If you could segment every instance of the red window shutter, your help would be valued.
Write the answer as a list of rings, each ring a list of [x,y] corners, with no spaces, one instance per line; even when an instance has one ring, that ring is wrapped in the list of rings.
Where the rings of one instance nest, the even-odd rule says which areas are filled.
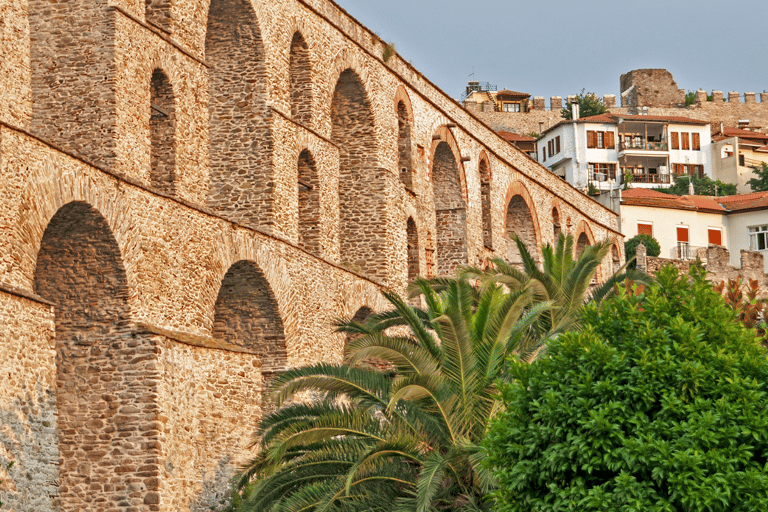
[[[591,131],[587,131],[587,147],[590,148],[596,148],[596,133],[597,132],[589,130]]]
[[[690,148],[689,132],[681,132],[681,146],[683,150],[689,150]]]
[[[637,228],[638,234],[645,234],[651,236],[653,236],[653,228],[652,224],[638,223]]]
[[[722,233],[720,229],[708,228],[708,243],[715,245],[722,245]]]
[[[678,132],[671,132],[671,149],[675,150],[679,149],[679,136]]]
[[[675,229],[677,229],[677,241],[680,242],[689,242],[689,228],[686,226],[679,226]]]
[[[609,149],[614,149],[615,147],[615,135],[613,131],[608,131],[605,136],[606,138],[606,148]]]
[[[692,133],[693,142],[693,146],[692,149],[695,150],[700,150],[700,134],[698,133]]]
[[[555,140],[556,142],[556,153],[559,153],[561,149],[560,142],[560,136],[557,136]]]

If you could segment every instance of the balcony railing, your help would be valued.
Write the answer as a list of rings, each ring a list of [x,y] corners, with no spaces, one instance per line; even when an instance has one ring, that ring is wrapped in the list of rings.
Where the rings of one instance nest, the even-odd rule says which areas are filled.
[[[619,146],[621,151],[632,150],[662,151],[668,151],[668,144],[665,142],[656,142],[634,141],[629,142],[627,141],[622,141]]]
[[[673,248],[673,259],[692,260],[696,259],[700,249],[707,249],[700,247],[691,245],[687,242],[678,242],[676,247]]]
[[[631,180],[635,183],[667,184],[672,183],[671,176],[668,174],[634,174]]]
[[[597,172],[589,171],[589,177],[590,181],[605,182],[611,180],[615,180],[616,178],[615,172]]]

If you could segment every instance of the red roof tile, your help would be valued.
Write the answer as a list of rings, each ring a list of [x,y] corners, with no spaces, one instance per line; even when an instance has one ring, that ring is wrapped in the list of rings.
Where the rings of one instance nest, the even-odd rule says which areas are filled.
[[[729,210],[736,212],[746,210],[765,208],[768,208],[768,192],[755,192],[755,193],[736,195],[718,198],[718,201]]]
[[[730,137],[738,137],[755,139],[764,140],[768,140],[768,134],[737,128],[729,127],[725,127],[723,131],[723,135]]]
[[[503,138],[509,142],[534,142],[536,139],[532,137],[528,136],[505,131],[498,131],[497,133]]]
[[[622,192],[622,205],[633,206],[642,206],[688,210],[716,213],[737,213],[741,211],[759,209],[768,209],[768,192],[761,192],[720,197],[708,196],[679,196],[646,189],[634,188]]]
[[[531,95],[530,94],[522,92],[513,91],[505,89],[502,90],[497,92],[496,94],[499,95],[517,96],[520,97],[528,97]]]

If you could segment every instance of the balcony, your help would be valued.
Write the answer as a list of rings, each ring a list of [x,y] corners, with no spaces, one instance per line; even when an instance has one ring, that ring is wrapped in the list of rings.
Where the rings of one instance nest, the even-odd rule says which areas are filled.
[[[674,259],[687,260],[694,260],[703,250],[703,255],[706,259],[706,248],[691,245],[687,242],[678,242],[676,247],[673,248],[673,252],[672,256]]]
[[[636,141],[622,141],[619,145],[619,150],[622,151],[668,151],[668,144],[665,142],[648,142],[640,140]]]
[[[671,184],[672,182],[671,176],[668,174],[632,174],[632,182],[635,183],[658,184]]]

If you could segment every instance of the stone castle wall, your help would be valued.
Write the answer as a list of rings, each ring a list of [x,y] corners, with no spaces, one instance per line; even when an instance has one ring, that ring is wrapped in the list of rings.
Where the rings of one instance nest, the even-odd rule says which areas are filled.
[[[561,231],[612,239],[622,249],[615,214],[580,193],[510,145],[397,56],[383,62],[383,43],[337,6],[325,0],[212,0],[189,0],[74,0],[53,4],[40,0],[1,0],[0,100],[0,359],[5,362],[0,378],[0,462],[15,461],[0,489],[0,499],[13,510],[209,510],[216,505],[236,467],[250,456],[246,447],[255,424],[265,408],[264,382],[277,371],[318,361],[340,361],[344,337],[333,332],[333,320],[384,307],[381,289],[404,291],[409,275],[431,275],[509,252],[508,206],[527,208],[533,220],[524,230],[536,251],[555,238],[554,211]]]

